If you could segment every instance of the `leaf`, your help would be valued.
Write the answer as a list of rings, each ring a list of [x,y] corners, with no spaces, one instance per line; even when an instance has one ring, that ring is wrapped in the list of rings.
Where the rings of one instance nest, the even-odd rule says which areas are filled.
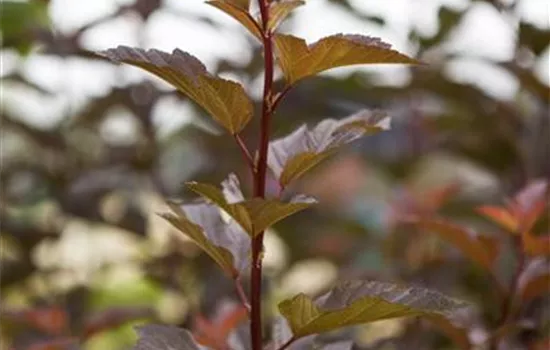
[[[237,7],[239,7],[245,10],[246,11],[248,11],[250,6],[250,0],[221,0],[221,1]]]
[[[546,350],[550,348],[550,337],[544,337],[546,338],[538,339],[530,343],[529,348],[531,350]]]
[[[410,220],[417,226],[435,233],[440,237],[449,242],[458,249],[466,256],[479,265],[487,270],[491,271],[494,262],[498,254],[498,242],[486,236],[478,236],[473,232],[452,223],[444,220],[424,218]]]
[[[524,233],[531,230],[534,225],[543,212],[547,204],[548,200],[546,196],[548,188],[546,180],[538,180],[532,182],[516,195],[513,202],[509,206],[509,210],[515,213],[517,219],[520,223],[520,232]]]
[[[340,120],[328,119],[324,120],[310,130],[305,124],[286,137],[271,142],[269,146],[268,161],[269,166],[283,187],[298,178],[332,154],[335,149],[366,135],[389,129],[389,118],[385,113],[363,110],[355,114]]]
[[[523,302],[527,302],[535,298],[548,293],[550,290],[550,264],[546,259],[540,258],[536,258],[531,261],[522,274],[519,281],[521,298]]]
[[[550,292],[550,272],[539,276],[530,281],[524,288],[522,292],[522,300],[530,300],[542,295],[544,295]]]
[[[525,253],[531,256],[550,256],[550,232],[543,235],[535,235],[528,231],[527,231],[522,234],[522,239],[523,249]]]
[[[262,34],[256,21],[251,17],[246,8],[237,5],[230,1],[224,0],[216,0],[212,1],[207,1],[206,3],[219,9],[235,19],[239,22],[254,36],[262,42]]]
[[[250,239],[240,227],[234,223],[227,223],[222,219],[221,214],[218,208],[214,206],[206,204],[198,204],[186,205],[181,208],[174,204],[169,204],[173,212],[160,215],[167,220],[175,227],[188,236],[202,249],[229,275],[235,278],[240,275],[242,271],[246,270],[249,264],[250,248]]]
[[[246,319],[248,315],[245,307],[236,307],[223,316],[220,320],[213,322],[204,318],[202,315],[198,315],[195,319],[193,333],[197,342],[210,348],[215,349],[226,349],[229,336],[236,327]]]
[[[327,339],[323,339],[322,336],[316,335],[310,335],[296,340],[287,348],[290,350],[308,350],[312,349],[327,350],[347,350],[351,349],[353,345],[353,341],[340,341],[326,344]],[[271,349],[279,349],[293,337],[292,331],[284,317],[277,316],[274,321],[272,327],[272,337],[273,339]]]
[[[492,206],[483,206],[477,209],[478,212],[487,217],[508,231],[515,234],[520,234],[525,237],[533,227],[536,222],[542,214],[548,202],[547,193],[548,187],[546,181],[540,180],[532,182],[519,192],[516,195],[512,201],[505,208]]]
[[[244,199],[240,190],[238,179],[235,174],[230,174],[227,180],[222,183],[222,187],[238,191],[234,193],[232,198],[226,198],[223,191],[213,185],[194,182],[189,182],[186,184],[189,189],[218,206],[237,222],[244,230],[250,234],[253,232],[253,225],[252,220],[245,206],[243,205]],[[240,197],[237,201],[235,197],[236,193],[240,193]]]
[[[268,26],[268,30],[275,31],[280,24],[284,21],[293,10],[305,4],[305,1],[301,0],[284,0],[280,1],[271,3],[270,12],[270,16]]]
[[[517,220],[511,212],[507,209],[494,206],[482,206],[475,209],[478,213],[486,217],[506,230],[511,233],[518,233],[519,224]]]
[[[61,334],[66,331],[69,325],[69,317],[66,311],[62,308],[58,306],[46,306],[40,308],[20,310],[13,310],[6,308],[2,309],[0,315],[4,320],[13,321],[17,323],[21,323],[38,330],[52,334]]]
[[[236,134],[242,130],[250,120],[253,113],[251,101],[240,84],[210,75],[202,63],[195,57],[178,49],[174,50],[171,54],[153,49],[146,51],[142,49],[120,46],[115,49],[109,49],[98,54],[116,62],[125,63],[139,67],[152,73],[171,84],[202,107],[218,122],[232,134]]]
[[[254,198],[245,202],[245,204],[251,216],[254,228],[253,234],[255,235],[261,232],[285,218],[310,207],[311,205],[316,203],[316,200],[311,197],[304,195],[297,195],[292,198],[290,202],[286,203],[271,199],[267,199]]]
[[[320,298],[315,302],[309,297],[304,294],[300,294],[291,299],[285,300],[278,305],[281,313],[287,320],[295,337],[301,337],[313,334],[332,331],[344,327],[386,319],[398,317],[431,315],[452,319],[457,315],[458,311],[467,307],[466,303],[447,297],[437,292],[417,287],[404,287],[389,283],[370,281],[350,281],[342,284]]]
[[[151,324],[139,327],[136,327],[139,337],[137,344],[133,349],[136,350],[177,350],[181,349],[190,350],[200,350],[204,349],[197,344],[190,333],[185,329],[172,326],[156,325]]]
[[[304,78],[333,68],[361,64],[375,64],[379,63],[390,64],[396,63],[413,64],[418,64],[418,61],[391,49],[390,45],[377,38],[359,35],[346,35],[340,34],[329,36],[309,45],[302,39],[291,35],[278,34],[274,35],[275,53],[287,82],[291,85]]]
[[[216,204],[237,222],[249,235],[253,237],[284,218],[307,208],[312,204],[316,202],[313,198],[302,195],[295,196],[288,204],[275,199],[270,199],[254,198],[247,200],[244,199],[240,190],[238,179],[234,174],[230,174],[228,179],[222,183],[223,191],[211,185],[193,182],[186,184],[191,190]]]
[[[288,341],[292,338],[292,331],[289,326],[285,318],[277,316],[273,322],[272,329],[273,349],[278,349],[282,346]]]
[[[440,329],[459,349],[464,350],[468,350],[472,349],[472,345],[470,340],[468,336],[468,330],[464,328],[458,327],[454,324],[448,320],[440,317],[427,317],[431,319],[432,323]]]

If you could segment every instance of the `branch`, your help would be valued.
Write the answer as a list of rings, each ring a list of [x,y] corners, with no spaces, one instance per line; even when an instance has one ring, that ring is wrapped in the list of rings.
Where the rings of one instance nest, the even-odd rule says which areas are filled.
[[[296,339],[294,336],[292,337],[280,347],[276,350],[284,350],[288,348]]]
[[[265,198],[267,164],[267,158],[269,142],[270,124],[272,113],[272,91],[274,67],[272,37],[272,32],[268,29],[269,17],[269,4],[268,0],[258,0],[262,22],[262,30],[264,54],[264,85],[261,122],[260,139],[260,143],[258,149],[258,161],[257,170],[254,177],[254,197]],[[251,321],[250,326],[252,350],[262,350],[262,323],[261,300],[262,264],[263,239],[264,233],[262,232],[252,239],[251,288]]]
[[[240,136],[241,135],[236,134],[234,137],[244,157],[247,164],[251,170],[253,175],[256,173],[256,167],[253,158],[250,153],[246,145]]]
[[[519,288],[520,278],[525,266],[526,261],[524,252],[523,251],[523,244],[521,236],[513,236],[513,244],[518,258],[518,262],[513,276],[510,285],[508,297],[503,300],[502,307],[503,312],[500,320],[497,326],[497,330],[505,327],[507,323],[511,321],[514,317],[516,302],[517,292]],[[489,349],[494,350],[498,349],[500,337],[496,333],[490,340]]]
[[[234,280],[237,293],[238,296],[242,304],[246,309],[249,316],[250,316],[250,304],[246,295],[243,289],[240,278],[235,278],[235,280]]]
[[[281,92],[276,95],[272,104],[271,109],[274,111],[285,96],[292,88],[294,86],[290,85],[287,85]]]

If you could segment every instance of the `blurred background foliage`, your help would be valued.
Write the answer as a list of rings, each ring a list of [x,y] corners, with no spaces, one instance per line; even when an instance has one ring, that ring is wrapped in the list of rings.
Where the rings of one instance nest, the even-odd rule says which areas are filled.
[[[92,2],[52,0],[2,1],[1,202],[1,349],[75,348],[74,338],[86,349],[126,349],[136,340],[131,326],[146,320],[181,325],[199,332],[223,334],[222,328],[241,320],[233,286],[205,255],[155,214],[164,211],[164,198],[191,198],[181,185],[188,180],[218,183],[230,172],[236,172],[249,192],[250,177],[235,144],[198,108],[159,81],[135,69],[115,66],[92,55],[89,51],[125,44],[172,50],[179,40],[195,39],[195,46],[184,50],[198,49],[210,70],[250,85],[248,90],[258,103],[262,68],[261,48],[232,22],[199,1],[163,1],[159,0],[97,1],[105,6],[98,10]],[[313,123],[327,117],[344,117],[361,108],[383,108],[393,116],[392,130],[353,144],[306,177],[295,189],[318,197],[321,204],[274,227],[266,239],[266,296],[274,309],[277,301],[296,292],[318,293],[338,279],[361,277],[420,284],[484,303],[487,324],[494,321],[496,304],[484,276],[450,247],[432,236],[399,223],[400,214],[440,215],[494,235],[500,232],[472,210],[478,204],[501,203],[531,180],[550,176],[549,56],[550,24],[535,12],[549,10],[545,1],[499,0],[421,1],[416,4],[388,1],[309,0],[281,30],[300,35],[300,28],[316,27],[306,34],[325,34],[322,29],[354,22],[360,33],[376,35],[427,63],[419,67],[341,69],[301,83],[281,105],[274,122],[274,137],[282,136],[304,122]],[[449,339],[423,322],[398,320],[356,329],[359,346],[384,349],[453,349]],[[537,299],[531,310],[540,326],[523,335],[528,343],[549,325],[547,297]],[[256,119],[242,134],[247,144],[254,148],[258,140]],[[464,33],[478,41],[476,48],[456,49]],[[401,6],[408,24],[397,23],[388,8]],[[502,268],[505,279],[513,260],[503,253]],[[509,44],[501,55],[495,46]],[[236,46],[229,54],[218,47]],[[498,33],[489,41],[485,31]],[[393,337],[393,343],[382,343],[384,337]]]

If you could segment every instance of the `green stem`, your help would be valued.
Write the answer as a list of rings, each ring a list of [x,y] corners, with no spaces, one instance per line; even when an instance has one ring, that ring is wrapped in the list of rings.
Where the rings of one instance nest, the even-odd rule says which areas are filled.
[[[272,112],[272,96],[273,74],[274,69],[272,39],[272,33],[268,30],[269,14],[269,7],[268,0],[258,0],[261,14],[264,52],[264,60],[265,72],[261,122],[260,139],[260,143],[258,149],[258,157],[257,170],[254,177],[254,197],[265,198],[267,162],[270,123]],[[251,310],[251,326],[252,350],[262,350],[262,323],[261,300],[262,266],[263,236],[263,232],[253,238],[252,245],[251,288],[250,298]]]

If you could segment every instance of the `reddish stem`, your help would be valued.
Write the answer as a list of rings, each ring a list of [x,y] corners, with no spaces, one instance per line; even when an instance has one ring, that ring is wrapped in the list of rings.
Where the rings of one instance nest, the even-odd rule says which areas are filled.
[[[279,348],[276,350],[284,350],[288,348],[296,339],[293,337],[292,337]]]
[[[274,99],[272,106],[272,110],[275,110],[280,102],[281,102],[288,92],[291,90],[292,86],[293,85],[288,85],[279,93],[278,93]]]
[[[272,39],[272,34],[268,28],[269,16],[269,7],[268,0],[258,0],[261,14],[264,52],[264,63],[265,69],[261,124],[260,139],[260,143],[258,149],[258,157],[257,170],[254,177],[254,197],[265,198],[265,193],[266,177],[270,122],[272,113],[272,96],[273,74],[274,69]],[[252,350],[262,350],[262,323],[261,300],[262,264],[263,238],[263,232],[253,238],[252,245],[251,288],[250,298],[251,306],[251,326]]]
[[[254,161],[246,145],[240,136],[241,135],[236,134],[234,137],[242,153],[244,158],[252,173],[254,175],[256,171]]]
[[[513,276],[510,285],[507,296],[504,300],[501,307],[502,313],[500,320],[496,329],[500,329],[513,320],[515,312],[517,293],[520,286],[519,284],[521,275],[525,267],[526,260],[523,250],[523,243],[520,235],[514,237],[513,241],[515,253],[518,258],[518,262]],[[498,349],[498,347],[500,340],[500,336],[497,335],[490,338],[489,349],[494,350]]]
[[[242,304],[246,309],[249,316],[250,316],[250,304],[249,302],[242,286],[240,278],[235,278],[235,285],[237,293],[238,296]]]

